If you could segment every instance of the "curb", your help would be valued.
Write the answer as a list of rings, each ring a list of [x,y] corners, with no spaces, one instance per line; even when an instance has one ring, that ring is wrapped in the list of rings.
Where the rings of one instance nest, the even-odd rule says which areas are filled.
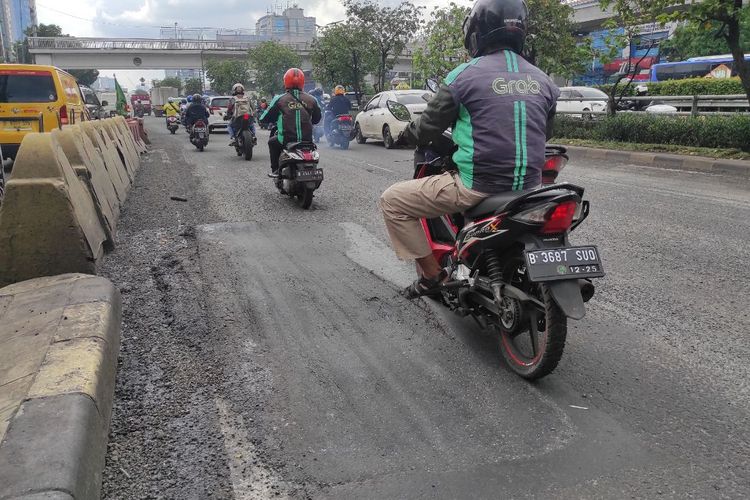
[[[40,498],[99,499],[114,391],[121,323],[121,301],[118,290],[107,279],[81,274],[68,274],[25,281],[0,289],[0,422],[0,500]]]
[[[659,168],[733,175],[750,179],[750,161],[718,159],[704,157],[659,153],[635,152],[574,146],[562,145],[567,148],[571,157],[575,158],[624,162],[645,166]]]

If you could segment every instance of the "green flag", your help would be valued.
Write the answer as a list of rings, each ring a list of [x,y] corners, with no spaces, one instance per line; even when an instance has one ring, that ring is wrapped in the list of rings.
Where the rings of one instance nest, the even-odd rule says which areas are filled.
[[[116,110],[119,115],[123,116],[127,116],[127,100],[125,95],[115,76],[116,103]]]

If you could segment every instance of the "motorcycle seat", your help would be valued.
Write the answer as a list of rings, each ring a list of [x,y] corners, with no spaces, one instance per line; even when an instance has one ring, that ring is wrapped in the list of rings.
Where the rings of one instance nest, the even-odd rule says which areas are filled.
[[[287,145],[285,149],[290,150],[306,149],[309,150],[316,150],[317,146],[312,142],[307,142],[303,141],[301,142],[291,143]]]
[[[522,196],[534,192],[535,188],[530,190],[505,192],[488,197],[477,205],[466,211],[464,215],[467,219],[474,220],[487,216],[490,216],[504,211],[509,203]],[[565,189],[545,191],[533,196],[529,197],[527,201],[532,203],[570,193],[570,191]]]

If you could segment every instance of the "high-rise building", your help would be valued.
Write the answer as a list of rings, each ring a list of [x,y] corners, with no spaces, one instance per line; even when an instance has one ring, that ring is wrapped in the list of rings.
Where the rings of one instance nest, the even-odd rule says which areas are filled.
[[[35,0],[0,0],[0,23],[2,26],[2,36],[3,56],[6,61],[11,61],[15,60],[15,55],[12,51],[15,42],[23,40],[25,36],[25,30],[30,27],[37,24],[37,17]]]
[[[313,40],[316,35],[316,17],[304,16],[304,10],[296,5],[293,5],[282,11],[281,15],[275,12],[270,12],[259,19],[256,24],[256,29],[257,35],[267,37],[274,40],[290,42],[308,42]]]

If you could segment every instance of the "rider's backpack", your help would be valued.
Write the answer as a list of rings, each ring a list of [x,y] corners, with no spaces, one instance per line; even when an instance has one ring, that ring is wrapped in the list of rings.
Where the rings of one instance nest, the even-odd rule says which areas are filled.
[[[234,116],[241,116],[245,114],[251,114],[251,108],[250,103],[248,98],[244,96],[234,96]]]

